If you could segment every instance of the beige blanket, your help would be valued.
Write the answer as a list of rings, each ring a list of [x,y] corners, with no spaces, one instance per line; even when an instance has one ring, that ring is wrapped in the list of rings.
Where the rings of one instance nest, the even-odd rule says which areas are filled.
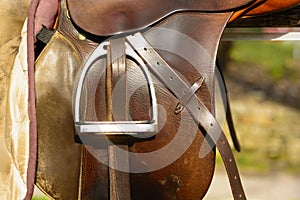
[[[28,87],[27,80],[26,42],[26,22],[24,23],[27,13],[27,9],[29,4],[29,0],[19,1],[1,0],[0,3],[1,10],[0,17],[0,77],[0,159],[0,199],[15,200],[24,198],[27,192],[26,181],[29,147],[29,122],[27,112]]]

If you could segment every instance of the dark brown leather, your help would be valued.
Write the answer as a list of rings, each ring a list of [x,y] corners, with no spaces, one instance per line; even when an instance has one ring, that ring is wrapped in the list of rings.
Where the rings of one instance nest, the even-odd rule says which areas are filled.
[[[195,140],[182,157],[170,165],[157,171],[140,174],[131,174],[131,191],[132,199],[170,199],[174,198],[183,199],[198,199],[203,197],[209,187],[214,166],[214,151],[210,152],[205,158],[200,159],[195,159],[198,153],[203,140],[205,136],[198,130]],[[168,28],[188,34],[198,41],[207,44],[203,44],[210,51],[216,51],[215,45],[220,35],[212,34],[214,31],[221,32],[222,26],[217,26],[225,23],[228,15],[223,14],[208,16],[203,14],[185,13],[187,14],[175,15],[167,20],[163,21],[158,25],[162,28]],[[156,89],[159,102],[164,108],[168,109],[166,113],[168,121],[164,127],[156,137],[155,140],[137,143],[130,147],[130,151],[138,153],[141,152],[149,152],[160,149],[170,142],[179,129],[182,115],[174,115],[173,112],[174,107],[177,103],[177,99],[164,87],[158,85]],[[135,119],[146,118],[145,107],[149,106],[148,91],[141,87],[133,96],[131,102],[131,107],[135,109],[131,116]],[[179,57],[168,53],[160,52],[170,63],[174,63],[173,66],[191,82],[200,74],[190,64]],[[140,72],[134,63],[128,61],[128,67],[138,70],[131,70],[129,81],[130,87],[134,88],[143,80],[135,81],[135,77],[141,77]],[[190,136],[191,132],[195,131],[198,127],[189,114],[184,113],[183,123],[190,127],[184,130],[184,135]],[[212,100],[205,85],[199,92],[202,100],[209,108]],[[148,40],[156,44],[167,39],[160,37],[150,30],[144,35]],[[206,21],[216,25],[212,30],[209,24],[201,23],[203,30],[195,33],[189,25],[193,23],[200,23],[200,21]],[[99,114],[104,112],[105,98],[96,99],[95,105],[99,105],[96,109]],[[207,43],[206,39],[201,36],[209,29],[208,36],[216,42]],[[165,159],[167,155],[159,154],[156,159],[157,164]],[[213,70],[207,69],[204,73],[208,78],[214,75]],[[206,59],[205,55],[197,55],[198,61]],[[95,96],[104,96],[100,89]],[[212,86],[212,78],[206,82]],[[179,21],[187,25],[178,26]],[[99,83],[99,88],[103,87],[103,83]],[[164,111],[159,116],[164,117]],[[214,19],[218,19],[218,21],[214,22]],[[91,87],[95,83],[90,83]],[[199,61],[198,65],[202,65]],[[99,119],[103,118],[99,115]]]
[[[199,152],[199,157],[202,158],[205,154],[212,150],[212,147],[216,146],[221,156],[225,166],[231,186],[234,199],[245,199],[245,196],[242,185],[232,152],[224,133],[222,129],[211,113],[211,111],[200,101],[196,95],[192,95],[189,101],[184,105],[196,122],[203,127],[207,134],[206,139]],[[184,81],[164,60],[152,47],[150,43],[139,33],[136,33],[125,38],[134,49],[136,46],[136,51],[141,58],[146,62],[154,76],[158,78],[161,82],[181,102],[182,97],[184,97],[191,86]],[[207,78],[203,74],[199,71],[200,77]],[[194,52],[197,48],[193,48]],[[189,50],[188,52],[193,55]],[[168,34],[168,36],[172,34]]]
[[[105,159],[108,163],[108,154],[107,149],[96,149],[88,147],[84,147],[82,150],[82,158],[81,163],[82,161],[81,172],[81,177],[79,181],[80,186],[78,189],[78,193],[80,189],[80,194],[79,199],[87,200],[94,199],[109,199],[109,174],[108,167],[99,162],[93,155],[101,156],[102,160]],[[93,154],[92,156],[91,151]],[[65,191],[62,192],[66,193]]]
[[[123,32],[135,31],[149,26],[174,12],[181,11],[195,11],[218,12],[228,10],[236,10],[238,8],[255,1],[256,0],[238,0],[234,1],[230,0],[179,0],[176,1],[172,0],[153,0],[149,1],[135,0],[128,0],[124,1],[120,0],[91,0],[87,1],[83,0],[68,0],[68,6],[72,20],[79,27],[85,31],[97,35],[111,35]]]
[[[129,101],[128,93],[127,74],[127,70],[125,48],[125,38],[118,38],[116,39],[111,39],[110,42],[109,50],[107,54],[107,63],[110,63],[106,70],[106,91],[107,97],[109,96],[106,101],[107,105],[110,109],[106,109],[107,115],[109,121],[118,120],[128,121],[129,111],[127,102]],[[119,165],[126,166],[129,170],[129,161],[128,150],[129,152],[128,144],[121,145],[113,145],[108,147],[108,154],[109,162],[110,166],[114,166],[114,168],[110,167],[109,170],[109,183],[110,199],[127,200],[131,200],[130,185],[130,180],[129,173],[120,171],[116,169]],[[121,108],[116,116],[113,112],[113,93],[117,83],[121,83],[120,82],[123,76],[124,78],[121,84],[121,90],[118,94],[118,99],[120,99]],[[127,153],[122,155],[122,159],[119,159],[120,155],[118,155],[118,148],[126,149]]]

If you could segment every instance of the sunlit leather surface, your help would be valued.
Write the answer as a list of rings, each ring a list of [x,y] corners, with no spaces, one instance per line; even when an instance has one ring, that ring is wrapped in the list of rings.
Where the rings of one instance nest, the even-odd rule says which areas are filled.
[[[74,135],[72,110],[71,109],[73,83],[78,69],[81,65],[80,60],[73,46],[64,36],[57,32],[40,55],[36,62],[36,84],[38,135],[38,152],[37,175],[36,180],[38,187],[56,199],[77,199],[81,154],[81,149],[80,145],[76,144],[73,139]]]
[[[26,70],[27,66],[26,61],[26,25],[21,34],[21,32],[27,13],[27,9],[29,4],[29,0],[22,0],[14,2],[7,0],[1,0],[0,3],[1,10],[0,15],[0,70],[0,162],[0,199],[9,199],[7,200],[22,199],[25,197],[27,190],[26,182],[28,158],[29,136],[27,109],[27,77]],[[23,41],[19,48],[22,37]]]

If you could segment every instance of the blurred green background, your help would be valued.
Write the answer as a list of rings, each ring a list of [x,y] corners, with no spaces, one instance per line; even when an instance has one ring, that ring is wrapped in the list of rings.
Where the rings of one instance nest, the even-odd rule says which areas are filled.
[[[251,173],[264,173],[276,171],[300,174],[300,68],[300,41],[284,41],[280,42],[260,41],[235,41],[233,42],[222,42],[219,54],[221,62],[221,66],[224,66],[225,78],[228,84],[229,97],[232,105],[233,115],[237,131],[241,142],[242,152],[236,155],[239,167],[243,171]],[[217,164],[221,163],[219,156]]]

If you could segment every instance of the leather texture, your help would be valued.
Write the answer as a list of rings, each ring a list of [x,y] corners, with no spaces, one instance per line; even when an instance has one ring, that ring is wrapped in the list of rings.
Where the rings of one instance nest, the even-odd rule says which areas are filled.
[[[77,26],[85,31],[95,35],[102,35],[100,36],[117,34],[121,32],[127,32],[140,30],[151,25],[165,17],[178,11],[193,11],[216,12],[234,10],[247,4],[256,1],[254,0],[244,0],[240,1],[224,0],[221,1],[217,0],[184,0],[186,1],[160,0],[145,1],[129,0],[125,1],[119,0],[92,0],[86,1],[68,0],[68,7],[70,11],[70,16]],[[100,19],[102,23],[98,23]]]
[[[81,63],[80,58],[71,42],[66,39],[61,33],[57,31],[36,61],[36,87],[38,134],[38,149],[37,166],[36,183],[39,188],[55,199],[77,199],[79,183],[81,154],[81,146],[75,143],[73,134],[74,130],[72,122],[73,118],[71,108],[73,86],[76,75]]]
[[[189,100],[185,105],[186,108],[194,119],[201,126],[205,129],[207,135],[206,139],[201,147],[199,154],[200,159],[213,149],[211,148],[216,146],[223,160],[228,176],[230,182],[233,195],[235,199],[246,199],[240,179],[236,164],[228,142],[222,129],[211,113],[202,102],[198,99],[196,95],[192,95]],[[134,48],[135,46],[137,52],[147,63],[152,72],[174,95],[178,99],[181,101],[182,97],[187,94],[187,92],[192,86],[181,78],[160,56],[143,37],[140,33],[136,33],[136,34],[126,37],[126,39]],[[200,77],[205,77],[200,73]]]
[[[81,167],[82,147],[74,142],[74,132],[72,110],[72,94],[75,78],[85,56],[85,54],[79,54],[78,51],[84,51],[88,54],[94,47],[92,42],[82,42],[77,38],[78,33],[71,25],[66,13],[62,12],[63,17],[61,19],[58,30],[36,60],[36,84],[38,135],[38,146],[37,169],[36,182],[37,186],[49,196],[56,199],[77,199],[79,194],[79,187]],[[78,46],[79,42],[86,44]],[[88,170],[92,172],[95,170]]]
[[[0,153],[1,157],[0,168],[0,199],[5,199],[12,200],[25,198],[27,191],[27,176],[29,152],[29,137],[27,103],[27,91],[28,87],[26,70],[27,66],[26,61],[26,23],[24,23],[26,19],[29,0],[20,0],[13,3],[8,0],[1,0],[0,3],[1,10],[0,15],[0,55],[1,53],[0,62]]]

